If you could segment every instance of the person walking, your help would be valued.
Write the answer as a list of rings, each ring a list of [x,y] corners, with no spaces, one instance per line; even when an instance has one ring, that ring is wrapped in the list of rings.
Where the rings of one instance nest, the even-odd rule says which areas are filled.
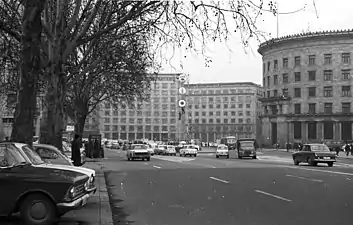
[[[81,158],[80,149],[82,145],[80,138],[81,137],[77,134],[75,134],[74,139],[71,144],[72,158],[74,166],[80,166],[81,164]]]

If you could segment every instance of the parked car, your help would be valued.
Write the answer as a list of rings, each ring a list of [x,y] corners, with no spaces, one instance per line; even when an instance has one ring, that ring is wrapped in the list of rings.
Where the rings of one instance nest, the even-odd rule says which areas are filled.
[[[229,158],[229,151],[228,146],[224,145],[225,144],[221,144],[217,146],[216,153],[216,158],[219,158],[221,156],[226,156],[224,157]]]
[[[154,154],[154,149],[151,145],[147,144],[146,147],[147,145],[147,149],[152,157]]]
[[[197,148],[193,145],[183,145],[185,146],[181,149],[180,150],[180,156],[192,156],[196,157],[197,155]]]
[[[90,168],[78,167],[74,166],[71,159],[54,146],[50,145],[42,144],[33,144],[33,149],[41,158],[44,162],[57,165],[61,165],[64,168],[69,169],[86,174],[90,179],[90,187],[94,188],[95,186],[95,181],[96,175],[95,170],[89,169]]]
[[[316,166],[319,163],[324,163],[331,167],[333,166],[334,162],[336,162],[336,156],[334,152],[331,152],[329,148],[324,144],[305,144],[301,150],[292,154],[293,160],[295,165],[299,165],[299,163],[305,162],[312,166]]]
[[[168,145],[157,145],[157,147],[154,152],[155,152],[156,155],[164,155],[166,154],[167,146]]]
[[[167,145],[166,154],[167,155],[176,156],[176,151],[175,146],[171,145]]]
[[[9,215],[19,212],[24,225],[45,225],[54,224],[57,218],[72,210],[76,209],[85,205],[90,195],[89,177],[82,172],[78,172],[71,168],[66,168],[59,165],[49,164],[44,163],[39,156],[26,144],[9,142],[0,143],[0,195],[0,215]]]
[[[150,154],[148,150],[147,151],[147,146],[143,144],[132,144],[130,149],[127,152],[127,158],[130,162],[131,159],[132,161],[136,159],[142,159],[142,161],[146,159],[148,161],[150,161]]]

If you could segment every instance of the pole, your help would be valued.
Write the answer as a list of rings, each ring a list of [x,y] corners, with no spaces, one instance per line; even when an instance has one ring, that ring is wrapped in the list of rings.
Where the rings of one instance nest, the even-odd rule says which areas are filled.
[[[277,22],[277,39],[279,36],[279,12],[278,14],[279,10],[279,7],[278,0],[276,2],[276,4],[277,8],[276,6],[277,10],[276,16]]]

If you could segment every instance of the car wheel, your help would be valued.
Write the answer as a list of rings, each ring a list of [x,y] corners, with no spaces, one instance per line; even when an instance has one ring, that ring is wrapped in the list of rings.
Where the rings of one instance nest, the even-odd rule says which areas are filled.
[[[195,154],[194,157],[197,157],[197,154]]]
[[[258,157],[254,156],[253,155],[252,159],[256,159]]]
[[[146,159],[148,160],[146,161],[150,161],[150,157]]]
[[[21,203],[20,210],[20,214],[21,218],[26,225],[43,225],[54,224],[58,217],[55,206],[51,199],[41,194],[31,194],[25,198]]]
[[[242,159],[242,156],[238,156],[238,159]]]
[[[294,165],[299,165],[300,161],[299,163],[299,159],[298,161],[295,157],[293,160],[294,160]]]
[[[329,167],[333,167],[334,162],[333,164],[333,162],[329,162],[327,163]]]
[[[216,154],[216,158],[219,158],[218,154],[217,156]]]
[[[229,159],[229,155],[225,156]]]
[[[312,158],[308,158],[308,160],[307,160],[309,165],[311,166],[315,166],[318,164],[314,161],[313,160]]]
[[[127,159],[129,162],[131,160],[129,156]]]

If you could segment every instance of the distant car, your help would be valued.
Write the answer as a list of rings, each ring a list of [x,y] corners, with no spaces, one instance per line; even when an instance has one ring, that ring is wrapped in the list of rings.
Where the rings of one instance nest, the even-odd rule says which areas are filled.
[[[176,151],[175,146],[171,145],[167,145],[166,154],[167,155],[176,156]]]
[[[148,150],[146,145],[144,144],[132,144],[130,148],[127,152],[127,158],[130,162],[131,159],[132,161],[136,159],[142,159],[142,161],[146,159],[148,161],[150,161],[150,153]]]
[[[223,144],[221,144],[217,146],[216,153],[216,158],[219,158],[221,156],[226,156],[224,157],[229,158],[229,151],[227,146]]]
[[[193,146],[198,150],[196,151],[201,151],[201,147],[198,145],[194,144]]]
[[[156,155],[165,155],[166,154],[167,146],[168,145],[158,145],[154,152],[155,152]]]
[[[241,159],[244,157],[250,157],[254,159],[258,158],[257,157],[256,146],[256,140],[254,139],[239,139],[238,141],[237,139],[236,146],[237,150],[238,158]]]
[[[111,147],[113,149],[120,149],[120,146],[118,142],[112,142]]]
[[[325,163],[330,167],[334,166],[333,165],[335,161],[336,163],[336,156],[334,152],[331,152],[329,148],[324,144],[305,144],[301,150],[292,154],[293,160],[295,165],[299,165],[299,163],[303,163],[301,162],[307,163],[312,166],[316,166],[319,163]]]
[[[197,148],[193,145],[186,145],[181,149],[180,150],[180,156],[192,156],[196,157],[197,155]]]
[[[147,147],[147,149],[152,157],[154,154],[154,150],[152,146],[148,144],[146,145]]]

